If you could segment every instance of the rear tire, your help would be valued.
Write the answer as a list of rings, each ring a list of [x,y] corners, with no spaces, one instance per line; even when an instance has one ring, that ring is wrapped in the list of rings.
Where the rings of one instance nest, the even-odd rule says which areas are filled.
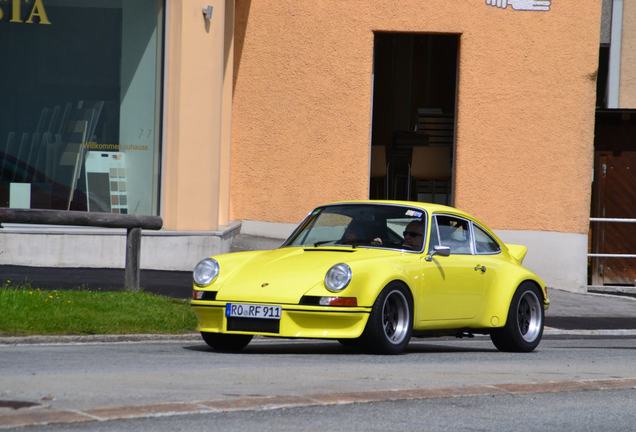
[[[245,348],[250,342],[253,337],[252,335],[246,335],[226,334],[205,332],[201,332],[201,336],[206,343],[208,345],[216,351],[225,352],[239,352]]]
[[[398,354],[404,351],[410,340],[413,324],[413,301],[410,291],[403,285],[399,283],[391,283],[384,288],[374,303],[362,337],[366,349],[372,353],[381,354]]]
[[[544,311],[542,295],[536,285],[530,282],[523,282],[517,289],[514,295],[509,308],[506,325],[503,328],[494,330],[490,335],[493,343],[498,350],[506,352],[531,352],[537,347],[541,340],[544,326]]]

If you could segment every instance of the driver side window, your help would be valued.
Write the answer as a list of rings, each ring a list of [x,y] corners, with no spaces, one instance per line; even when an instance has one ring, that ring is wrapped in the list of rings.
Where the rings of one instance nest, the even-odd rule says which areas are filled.
[[[436,226],[439,239],[438,244],[450,247],[451,254],[472,254],[471,239],[469,224],[467,220],[462,219],[451,216],[441,215],[436,215],[434,218],[435,222],[434,227]],[[433,246],[435,245],[431,242]]]

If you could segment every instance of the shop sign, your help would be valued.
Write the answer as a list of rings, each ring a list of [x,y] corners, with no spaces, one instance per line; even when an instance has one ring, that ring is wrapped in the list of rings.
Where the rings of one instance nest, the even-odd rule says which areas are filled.
[[[8,21],[9,23],[26,24],[33,24],[50,25],[51,23],[48,17],[45,7],[44,0],[0,0],[0,23]]]

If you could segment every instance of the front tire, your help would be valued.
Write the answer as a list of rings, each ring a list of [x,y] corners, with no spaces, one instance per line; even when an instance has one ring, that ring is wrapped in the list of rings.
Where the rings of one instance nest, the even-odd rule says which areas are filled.
[[[201,336],[206,343],[208,345],[216,351],[225,352],[239,352],[247,346],[253,337],[252,335],[246,335],[226,334],[205,332],[201,332]]]
[[[494,330],[491,334],[491,339],[496,348],[501,351],[508,352],[532,352],[538,345],[542,337],[544,325],[544,311],[542,299],[542,295],[536,285],[530,282],[524,282],[517,288],[510,305],[506,324],[503,328]]]
[[[363,335],[363,340],[368,351],[379,354],[398,354],[404,351],[410,340],[413,324],[413,301],[410,291],[404,285],[397,283],[391,283],[384,288],[374,303],[366,326]]]

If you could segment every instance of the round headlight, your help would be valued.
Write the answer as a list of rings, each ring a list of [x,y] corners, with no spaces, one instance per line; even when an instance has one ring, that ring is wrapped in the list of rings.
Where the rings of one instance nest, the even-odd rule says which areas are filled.
[[[206,258],[199,262],[195,267],[193,272],[193,276],[194,282],[198,285],[204,286],[210,284],[219,273],[219,265],[217,261],[211,258]]]
[[[352,276],[352,272],[350,267],[347,264],[341,263],[333,266],[327,271],[324,282],[326,287],[329,291],[336,292],[342,291],[345,287],[346,288],[350,281]]]

